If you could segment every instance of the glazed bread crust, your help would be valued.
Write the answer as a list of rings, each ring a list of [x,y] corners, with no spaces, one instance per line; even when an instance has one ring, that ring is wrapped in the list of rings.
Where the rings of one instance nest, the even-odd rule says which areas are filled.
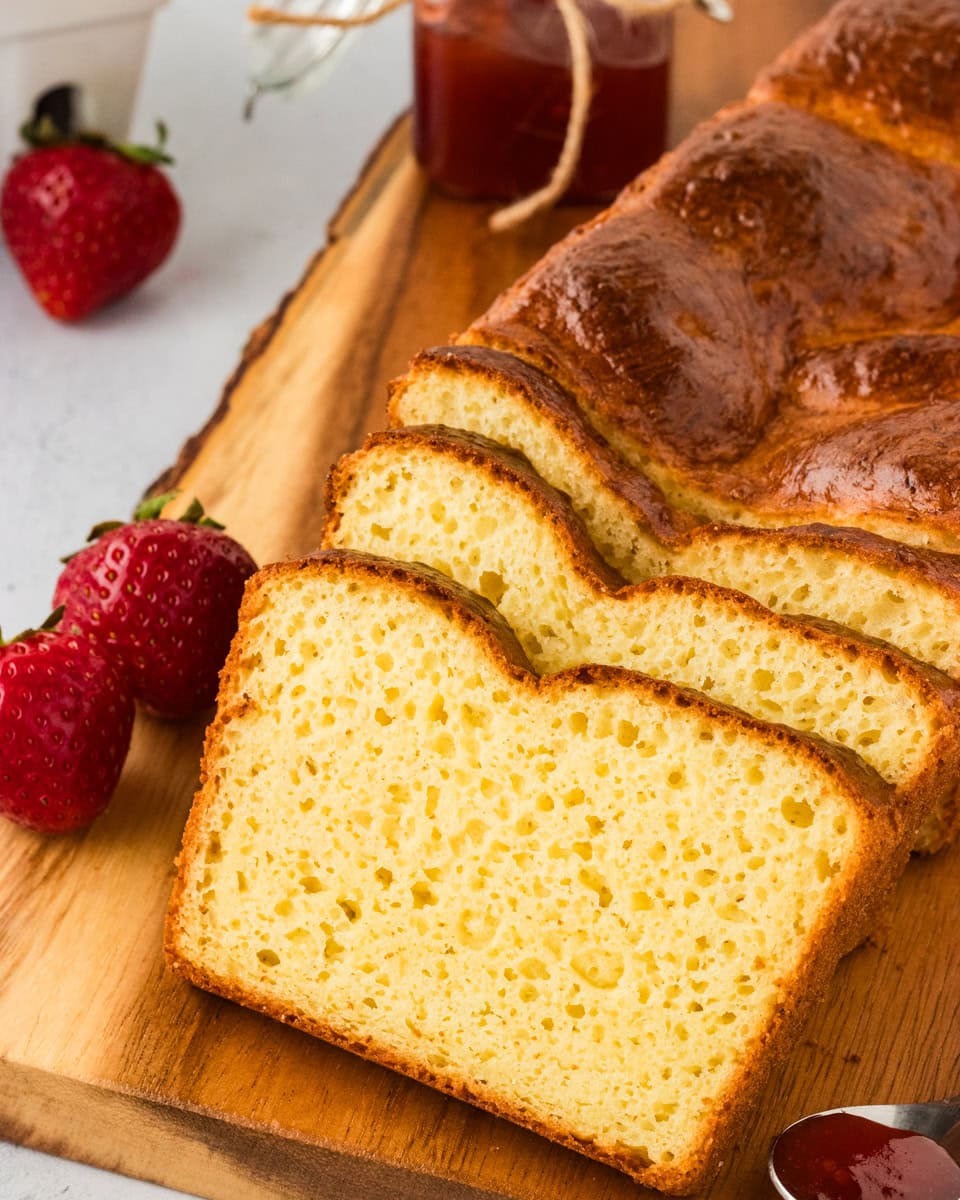
[[[953,154],[960,115],[960,5],[919,0],[849,0],[765,74],[748,101],[723,109],[624,191],[610,209],[563,240],[471,326],[461,340],[504,350],[540,368],[570,392],[594,425],[632,466],[648,473],[672,503],[705,518],[771,526],[811,522],[850,525],[945,552],[960,549],[960,271],[960,167]],[[860,99],[865,103],[862,123],[850,117]]]
[[[602,556],[626,579],[637,580],[664,570],[668,547],[696,522],[668,504],[661,490],[643,473],[629,467],[592,426],[567,392],[541,371],[507,353],[476,345],[434,347],[417,354],[405,375],[390,382],[387,411],[390,427],[440,425],[477,433],[521,453],[549,484],[567,493]]]
[[[853,755],[631,672],[591,665],[538,680],[488,604],[429,571],[339,551],[266,568],[250,581],[205,749],[200,788],[187,825],[165,936],[170,965],[193,982],[498,1113],[665,1190],[686,1194],[708,1180],[775,1062],[784,1054],[874,900],[904,862],[904,830],[889,788]]]
[[[793,43],[772,66],[761,72],[751,94],[758,99],[781,99],[852,129],[863,137],[874,139],[917,156],[960,166],[960,133],[956,122],[960,107],[960,10],[955,0],[918,0],[893,4],[888,0],[840,0],[821,21]]]

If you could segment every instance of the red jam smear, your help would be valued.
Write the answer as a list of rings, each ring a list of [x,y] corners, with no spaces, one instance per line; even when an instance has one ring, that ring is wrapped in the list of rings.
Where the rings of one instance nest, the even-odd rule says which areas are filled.
[[[773,1162],[780,1181],[800,1200],[960,1200],[960,1167],[939,1144],[922,1135],[888,1127],[847,1112],[810,1117],[783,1132],[775,1148]]]
[[[433,181],[452,194],[468,198],[509,199],[527,195],[546,183],[560,155],[570,114],[571,80],[565,30],[553,11],[556,45],[547,45],[551,60],[531,57],[495,30],[467,35],[427,22],[417,22],[415,37],[415,147],[419,161]],[[566,198],[581,201],[609,201],[643,169],[661,157],[666,145],[670,60],[645,66],[594,64],[590,115],[579,164]],[[503,4],[489,3],[491,24],[496,14],[504,21]],[[520,20],[526,11],[520,4],[511,19]],[[527,8],[543,7],[527,0]]]

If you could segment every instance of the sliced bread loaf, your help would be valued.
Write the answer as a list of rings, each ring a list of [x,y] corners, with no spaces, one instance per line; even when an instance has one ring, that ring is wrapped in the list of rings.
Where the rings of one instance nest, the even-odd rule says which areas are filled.
[[[389,414],[393,425],[440,424],[477,432],[523,453],[546,481],[567,494],[603,557],[633,583],[669,571],[696,576],[745,591],[777,611],[823,617],[892,644],[960,679],[960,557],[904,545],[864,531],[819,526],[761,529],[715,524],[692,528],[685,516],[672,511],[654,484],[622,461],[585,419],[567,393],[543,373],[499,351],[469,345],[428,350],[415,359],[408,374],[392,384]]]
[[[850,747],[900,791],[902,804],[919,828],[916,848],[931,853],[955,836],[960,819],[955,782],[960,770],[960,740],[955,719],[960,709],[960,688],[948,677],[888,647],[835,626],[816,625],[774,613],[745,595],[701,580],[668,575],[629,587],[601,560],[566,498],[544,483],[525,460],[481,438],[441,428],[412,428],[371,435],[363,449],[341,459],[329,478],[324,544],[426,563],[491,601],[515,632],[536,671],[550,674],[588,661],[630,668],[700,691],[762,719],[777,721]]]
[[[492,608],[432,571],[329,551],[312,559],[267,567],[249,582],[203,761],[201,786],[188,821],[166,929],[171,967],[193,982],[482,1106],[667,1190],[683,1194],[702,1185],[732,1143],[772,1063],[786,1051],[875,895],[900,870],[905,850],[889,788],[853,755],[630,672],[601,665],[538,678]]]

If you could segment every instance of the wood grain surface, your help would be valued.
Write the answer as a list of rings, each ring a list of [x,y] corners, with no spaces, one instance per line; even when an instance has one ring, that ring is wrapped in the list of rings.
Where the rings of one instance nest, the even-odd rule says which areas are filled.
[[[0,832],[0,1137],[180,1188],[214,1200],[346,1200],[510,1197],[514,1200],[624,1200],[651,1195],[621,1176],[513,1126],[172,979],[160,954],[161,927],[179,838],[197,777],[203,722],[177,726],[139,716],[127,768],[108,814],[84,834],[49,841],[10,826]],[[485,210],[429,194],[409,154],[407,125],[390,130],[331,226],[330,241],[298,286],[253,336],[215,414],[164,479],[194,493],[263,561],[309,551],[318,541],[323,480],[330,462],[383,422],[384,385],[418,349],[460,328],[585,211],[560,209],[505,237],[487,234]],[[923,1098],[960,1092],[960,941],[954,907],[960,884],[960,849],[910,865],[887,929],[844,962],[826,1000],[709,1193],[712,1200],[770,1196],[763,1167],[771,1135],[804,1112],[838,1104]],[[678,23],[676,131],[743,91],[754,71],[826,4],[740,0],[738,27],[722,30],[687,12]]]

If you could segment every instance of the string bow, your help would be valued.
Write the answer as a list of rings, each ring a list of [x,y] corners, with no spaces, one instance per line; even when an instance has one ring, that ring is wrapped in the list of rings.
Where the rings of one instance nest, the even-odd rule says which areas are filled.
[[[592,85],[592,69],[587,22],[578,0],[555,0],[569,42],[571,59],[571,110],[560,155],[546,184],[538,190],[493,214],[489,222],[491,229],[499,231],[519,225],[535,213],[556,203],[569,188],[579,162],[588,119]],[[385,0],[379,7],[367,13],[346,17],[289,13],[267,7],[253,6],[248,11],[248,17],[252,22],[304,26],[323,26],[346,29],[372,24],[407,4],[411,0]],[[609,5],[617,9],[628,19],[665,12],[680,6],[688,0],[605,0]],[[693,0],[696,6],[718,21],[729,22],[734,14],[727,0]]]

